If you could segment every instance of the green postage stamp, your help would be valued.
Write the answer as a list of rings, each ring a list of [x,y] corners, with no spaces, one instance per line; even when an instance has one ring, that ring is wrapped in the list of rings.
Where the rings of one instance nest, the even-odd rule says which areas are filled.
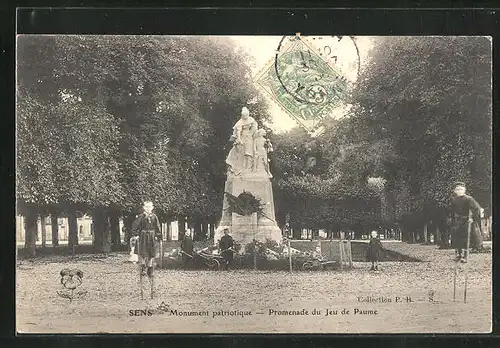
[[[281,41],[274,57],[257,76],[256,81],[284,111],[309,132],[313,132],[321,125],[321,121],[330,115],[333,109],[337,107],[347,94],[348,82],[345,76],[337,69],[308,42],[302,37],[296,36],[288,39],[284,37]]]

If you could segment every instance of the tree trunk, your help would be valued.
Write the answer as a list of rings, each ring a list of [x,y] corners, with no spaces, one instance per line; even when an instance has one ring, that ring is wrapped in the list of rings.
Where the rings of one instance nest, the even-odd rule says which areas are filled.
[[[120,233],[119,220],[119,216],[116,214],[111,214],[109,218],[110,227],[111,231],[111,244],[112,250],[118,250],[119,247],[121,243]]]
[[[436,225],[435,228],[435,244],[440,245],[442,244],[442,237],[441,232],[438,225]]]
[[[108,218],[106,212],[101,209],[97,209],[92,213],[94,232],[94,244],[96,251],[104,253],[109,253],[111,250],[111,241],[110,228]]]
[[[203,221],[201,224],[201,233],[202,239],[200,240],[204,240],[208,239],[209,235],[208,224],[206,221]]]
[[[194,233],[193,240],[199,241],[204,240],[204,236],[202,233],[202,225],[201,221],[196,220],[194,223],[193,228],[193,235]]]
[[[124,240],[128,245],[130,241],[130,239],[132,236],[132,225],[135,219],[135,215],[125,215],[123,219],[124,226],[125,228],[125,233]]]
[[[46,231],[47,233],[46,226],[46,222],[47,220],[45,215],[41,215],[41,226],[42,248],[45,248],[46,246]]]
[[[57,214],[53,213],[51,215],[51,221],[52,241],[52,246],[55,247],[59,245],[59,230],[58,219]]]
[[[301,239],[301,228],[299,226],[295,225],[294,226],[290,228],[292,228],[292,239],[299,240]]]
[[[78,244],[78,229],[77,216],[76,211],[71,210],[68,214],[68,246],[70,250],[74,251],[74,249]]]
[[[423,229],[423,236],[424,244],[428,244],[428,225],[429,224],[425,223]]]
[[[37,215],[34,207],[27,207],[26,211],[25,220],[25,248],[27,251],[27,257],[34,257],[36,253],[36,246],[37,224]]]
[[[360,228],[359,227],[355,227],[354,232],[355,239],[362,239],[362,236],[363,234]]]
[[[170,221],[168,220],[163,223],[162,224],[163,227],[162,232],[162,236],[164,241],[169,241],[170,239]]]
[[[186,218],[184,217],[180,217],[178,220],[178,239],[181,240],[183,239],[186,231],[186,225],[185,227],[186,222]]]
[[[212,222],[209,227],[209,237],[210,235],[209,239],[214,239],[215,231],[215,222]]]

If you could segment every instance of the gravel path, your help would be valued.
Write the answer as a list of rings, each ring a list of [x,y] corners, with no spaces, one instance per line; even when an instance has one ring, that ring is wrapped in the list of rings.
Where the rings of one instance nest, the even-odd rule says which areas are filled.
[[[310,272],[271,272],[244,270],[227,272],[158,270],[156,276],[156,299],[140,301],[136,266],[125,262],[129,254],[119,253],[107,255],[81,255],[73,258],[55,257],[19,262],[17,276],[17,325],[19,333],[268,333],[410,333],[489,332],[491,328],[491,301],[492,293],[491,254],[473,254],[469,265],[468,293],[467,304],[463,304],[463,268],[459,269],[457,301],[453,302],[453,278],[454,266],[452,250],[437,250],[435,246],[423,246],[398,243],[398,251],[405,249],[412,256],[420,256],[426,262],[384,262],[379,273],[369,272],[367,263],[355,263],[352,271]],[[59,271],[64,268],[78,268],[84,272],[82,291],[87,291],[87,295],[70,303],[57,295],[56,291],[61,289]],[[131,316],[129,310],[155,309],[163,302],[172,310],[162,314]],[[297,311],[308,310],[308,315],[283,315],[283,311]],[[196,312],[205,311],[206,315],[192,316]],[[365,302],[371,299],[390,302]],[[315,308],[322,312],[318,315],[312,313]],[[367,312],[354,314],[355,309]],[[342,314],[343,309],[349,310],[349,314]],[[326,317],[326,309],[333,311]],[[179,315],[185,312],[192,315]]]

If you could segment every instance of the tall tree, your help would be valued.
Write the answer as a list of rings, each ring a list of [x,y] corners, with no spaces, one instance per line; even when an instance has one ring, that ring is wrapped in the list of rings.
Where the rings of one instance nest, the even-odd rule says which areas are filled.
[[[20,141],[20,200],[63,210],[69,213],[88,211],[96,213],[95,238],[100,246],[108,239],[97,236],[108,231],[103,214],[134,213],[143,198],[154,199],[160,215],[171,218],[190,215],[194,218],[214,217],[219,215],[225,174],[225,158],[232,126],[239,116],[240,108],[257,95],[249,76],[244,56],[235,51],[229,40],[204,37],[172,37],[142,36],[132,37],[88,36],[55,36],[33,37],[20,37],[18,45],[19,65],[19,109],[24,129]],[[263,102],[259,101],[250,107],[252,114],[260,123],[268,117]],[[38,156],[35,162],[27,156],[30,146],[37,148]],[[37,178],[28,177],[33,170]]]
[[[372,142],[382,139],[396,160],[383,166],[397,205],[404,208],[398,215],[407,211],[434,212],[428,206],[443,206],[449,198],[451,183],[456,180],[465,181],[482,205],[490,205],[491,186],[491,40],[483,37],[393,37],[376,39],[370,63],[364,71],[352,95],[353,116],[359,128],[370,127],[373,133],[367,139]]]
[[[74,217],[78,211],[86,211],[95,204],[108,204],[119,201],[121,194],[121,187],[117,179],[119,172],[116,159],[117,155],[118,135],[114,118],[107,114],[102,103],[84,103],[79,96],[68,92],[56,71],[57,43],[53,37],[44,38],[20,37],[18,44],[19,52],[17,146],[18,169],[17,173],[18,189],[17,195],[21,206],[32,204],[39,210],[50,210],[54,215],[65,211]],[[71,223],[70,244],[77,244],[77,224]],[[43,46],[38,55],[32,56],[34,47]]]
[[[282,221],[287,212],[291,212],[291,225],[295,228],[308,228],[337,230],[348,227],[355,228],[360,231],[380,225],[380,205],[376,195],[367,187],[367,178],[368,172],[366,168],[371,162],[362,157],[355,157],[359,152],[359,146],[349,146],[338,141],[343,136],[345,128],[342,123],[329,127],[324,135],[318,138],[312,138],[300,129],[295,129],[284,134],[274,135],[273,142],[275,150],[273,155],[274,163],[275,196],[278,201],[278,214]]]

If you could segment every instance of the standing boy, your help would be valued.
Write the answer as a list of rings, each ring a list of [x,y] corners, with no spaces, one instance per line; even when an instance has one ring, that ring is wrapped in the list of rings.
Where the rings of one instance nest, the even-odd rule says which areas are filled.
[[[367,259],[367,261],[371,262],[371,266],[370,271],[378,271],[378,263],[382,256],[383,252],[383,248],[380,240],[378,237],[378,233],[375,229],[371,233],[371,238],[369,244],[366,255]]]
[[[144,212],[134,221],[132,229],[132,234],[139,237],[135,248],[135,252],[138,256],[140,271],[141,283],[142,285],[142,278],[146,273],[152,285],[153,273],[153,262],[155,262],[156,250],[155,240],[161,243],[162,236],[158,217],[152,212],[154,207],[152,201],[145,201],[143,206]]]

